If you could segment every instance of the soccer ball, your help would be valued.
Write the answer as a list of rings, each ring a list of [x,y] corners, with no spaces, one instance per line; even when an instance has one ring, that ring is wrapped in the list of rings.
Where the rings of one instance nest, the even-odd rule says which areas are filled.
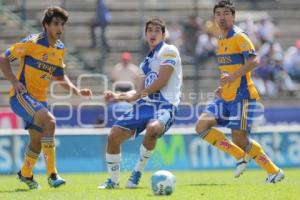
[[[151,186],[152,190],[155,195],[171,195],[174,191],[176,183],[176,180],[174,175],[170,172],[166,170],[159,170],[152,175],[151,180]]]

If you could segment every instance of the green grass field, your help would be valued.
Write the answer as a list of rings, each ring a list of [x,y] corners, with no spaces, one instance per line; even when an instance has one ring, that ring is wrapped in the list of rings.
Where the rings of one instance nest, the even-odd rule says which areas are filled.
[[[262,199],[271,200],[275,200],[279,199],[286,200],[300,200],[300,169],[284,169],[286,177],[284,181],[274,185],[265,184],[264,181],[266,174],[261,170],[249,170],[242,176],[238,179],[234,179],[232,175],[232,171],[174,171],[177,181],[176,190],[171,196],[159,197],[153,195],[150,186],[150,172],[144,173],[141,183],[140,188],[129,190],[123,187],[130,173],[121,173],[121,189],[115,190],[97,190],[98,184],[104,182],[106,178],[106,173],[80,174],[60,174],[68,181],[66,186],[56,189],[52,189],[48,187],[45,175],[36,175],[36,179],[41,185],[43,189],[36,191],[29,191],[25,185],[16,180],[16,176],[8,175],[0,175],[0,199],[25,200],[45,199],[48,200],[75,200],[96,199],[111,200],[158,199],[181,200],[185,199],[190,200],[202,199],[223,200],[258,200]]]

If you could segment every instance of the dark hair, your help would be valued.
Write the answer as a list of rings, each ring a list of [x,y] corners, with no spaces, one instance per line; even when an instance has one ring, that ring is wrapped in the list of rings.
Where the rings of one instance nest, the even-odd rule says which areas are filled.
[[[60,18],[65,22],[67,22],[69,15],[67,11],[60,7],[56,6],[52,7],[50,7],[45,10],[44,13],[44,17],[42,21],[43,26],[45,27],[45,24],[49,24],[48,25],[52,22],[53,18]]]
[[[146,22],[145,31],[146,33],[148,28],[148,27],[150,24],[157,25],[161,27],[162,33],[165,33],[166,28],[166,24],[165,21],[158,17],[155,17],[150,19]]]
[[[226,8],[230,9],[230,10],[233,16],[234,14],[235,16],[235,7],[233,3],[229,0],[223,0],[219,1],[219,2],[215,4],[213,11],[215,14],[216,9],[219,8]]]

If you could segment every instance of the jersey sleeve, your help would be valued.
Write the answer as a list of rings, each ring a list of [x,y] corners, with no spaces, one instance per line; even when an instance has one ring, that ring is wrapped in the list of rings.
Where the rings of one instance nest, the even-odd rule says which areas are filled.
[[[4,56],[9,59],[10,63],[11,62],[17,59],[18,58],[24,57],[27,54],[29,46],[30,46],[29,43],[25,42],[18,42],[20,43],[16,43],[9,48],[4,52]]]
[[[257,54],[256,52],[253,44],[247,35],[243,33],[241,33],[240,35],[239,33],[238,40],[238,45],[240,50],[243,55],[244,58],[247,59],[252,56],[256,56]]]
[[[30,53],[34,48],[33,44],[32,39],[36,37],[36,34],[32,34],[22,39],[20,42],[16,43],[9,48],[4,52],[4,56],[9,59],[10,63],[11,62],[17,59],[26,56],[24,55],[29,55]]]
[[[64,76],[65,73],[63,68],[59,67],[57,67],[54,71],[52,75],[55,76]]]
[[[164,50],[161,54],[161,59],[160,66],[167,66],[165,65],[175,67],[178,61],[179,57],[179,56],[178,52],[174,49],[168,49]]]

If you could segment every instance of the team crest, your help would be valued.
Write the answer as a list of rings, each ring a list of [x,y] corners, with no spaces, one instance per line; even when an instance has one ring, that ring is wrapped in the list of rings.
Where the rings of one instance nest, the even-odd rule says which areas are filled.
[[[46,62],[48,60],[48,56],[47,53],[44,53],[42,56],[42,61]]]
[[[148,88],[158,77],[157,73],[155,72],[151,72],[149,73],[148,73],[146,78],[145,79],[145,88]]]

